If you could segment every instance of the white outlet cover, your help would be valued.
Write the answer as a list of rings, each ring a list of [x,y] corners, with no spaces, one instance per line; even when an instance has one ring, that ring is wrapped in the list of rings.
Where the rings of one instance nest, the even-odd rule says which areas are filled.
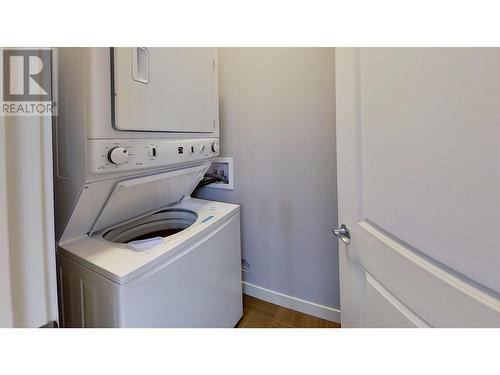
[[[209,184],[204,187],[210,188],[213,188],[229,190],[234,190],[233,179],[234,181],[233,174],[233,158],[231,157],[216,157],[213,163],[227,164],[228,166],[228,182],[227,184],[218,182]],[[208,169],[211,170],[211,168]]]

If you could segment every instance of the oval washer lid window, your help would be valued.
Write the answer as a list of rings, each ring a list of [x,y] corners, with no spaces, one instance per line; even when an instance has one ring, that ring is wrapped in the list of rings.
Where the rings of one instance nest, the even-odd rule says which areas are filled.
[[[176,208],[161,210],[153,214],[148,215],[141,219],[133,221],[124,225],[116,227],[110,230],[106,231],[102,234],[103,239],[111,242],[123,244],[147,241],[158,237],[165,238],[180,232],[192,226],[199,217],[195,212],[189,210]]]
[[[117,183],[101,212],[90,230],[89,235],[92,235],[96,231],[125,223],[131,220],[179,202],[186,196],[190,195],[205,172],[205,166],[197,166],[190,168],[122,181]]]

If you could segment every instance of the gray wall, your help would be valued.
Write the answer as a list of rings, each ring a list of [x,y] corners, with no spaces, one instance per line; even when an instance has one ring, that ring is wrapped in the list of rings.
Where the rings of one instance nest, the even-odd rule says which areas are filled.
[[[221,155],[234,157],[234,191],[205,188],[198,190],[195,195],[202,198],[238,203],[242,206],[242,255],[250,264],[250,272],[243,274],[246,281],[271,290],[339,309],[338,253],[337,242],[330,231],[337,223],[334,82],[334,48],[220,48],[219,53],[221,136]]]

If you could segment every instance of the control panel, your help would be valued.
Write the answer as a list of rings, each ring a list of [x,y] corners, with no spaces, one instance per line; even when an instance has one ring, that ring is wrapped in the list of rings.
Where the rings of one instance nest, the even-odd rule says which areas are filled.
[[[92,173],[110,173],[114,172],[158,167],[172,165],[213,158],[219,155],[219,142],[217,138],[211,138],[209,139],[171,140],[163,139],[88,140],[87,144],[89,152],[89,167]]]

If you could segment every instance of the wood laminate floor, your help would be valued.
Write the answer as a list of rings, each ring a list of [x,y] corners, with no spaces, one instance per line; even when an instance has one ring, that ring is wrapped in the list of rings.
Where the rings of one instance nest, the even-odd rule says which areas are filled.
[[[250,296],[244,295],[243,298],[244,303],[243,310],[243,316],[235,328],[340,328],[339,324],[309,315],[263,301]]]

